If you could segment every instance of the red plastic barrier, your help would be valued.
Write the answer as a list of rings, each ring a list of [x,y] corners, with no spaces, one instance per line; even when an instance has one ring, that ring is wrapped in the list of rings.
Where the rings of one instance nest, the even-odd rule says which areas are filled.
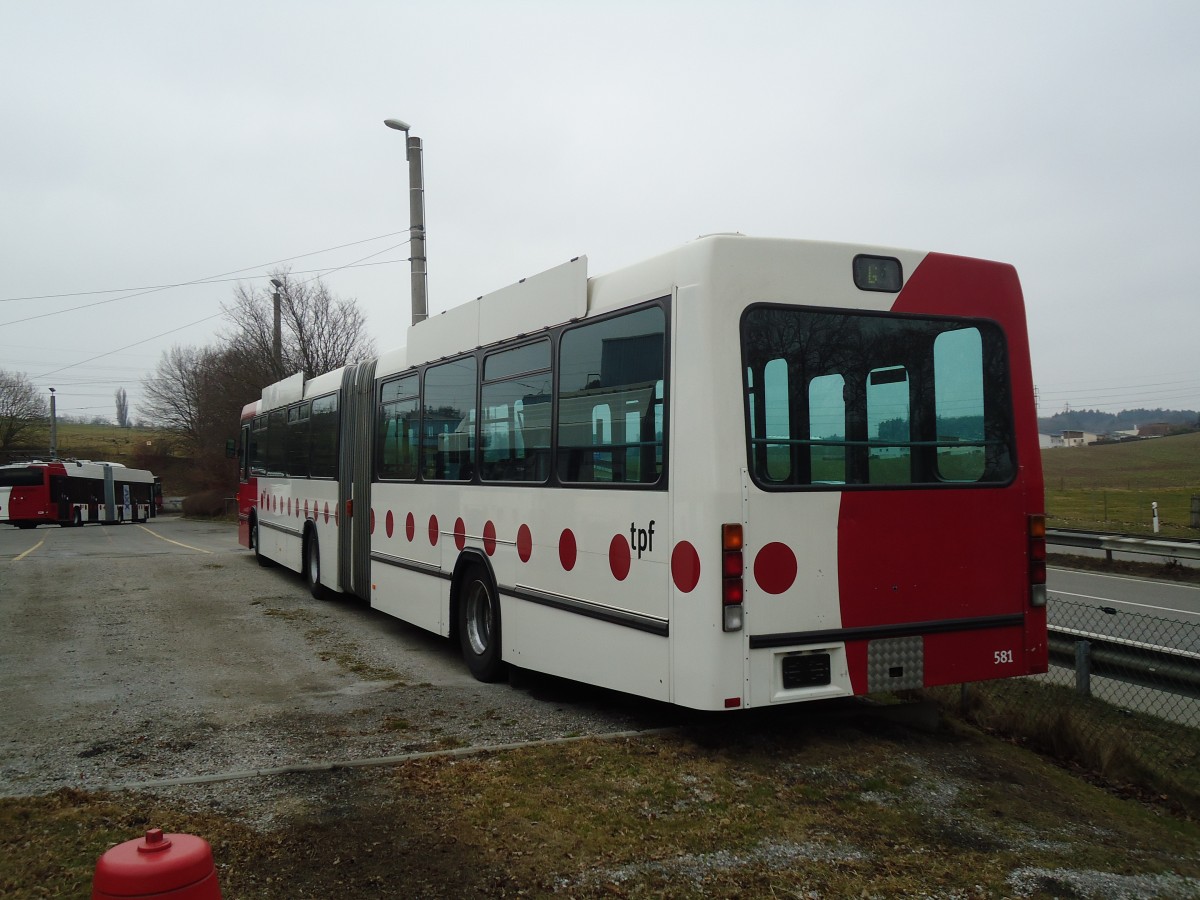
[[[93,883],[92,900],[115,900],[165,898],[172,900],[222,900],[210,846],[204,839],[189,834],[165,834],[158,828],[147,830],[144,838],[125,842],[108,850],[97,861]]]

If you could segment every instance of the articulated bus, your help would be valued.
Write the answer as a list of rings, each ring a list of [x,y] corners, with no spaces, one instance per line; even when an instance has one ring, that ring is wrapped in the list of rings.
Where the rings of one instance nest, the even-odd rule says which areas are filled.
[[[698,709],[736,709],[1039,673],[1047,667],[1043,488],[1022,293],[1012,266],[943,254],[717,234],[616,272],[589,277],[585,256],[412,326],[402,349],[305,381],[299,374],[267,388],[242,425],[242,472],[252,491],[242,542],[260,557],[303,574],[316,598],[339,592],[457,642],[474,676],[496,681],[510,665]]]
[[[0,522],[27,529],[43,524],[75,526],[91,523],[112,523],[145,521],[157,514],[162,497],[158,479],[150,471],[128,468],[119,463],[97,462],[82,460],[51,460],[0,466]]]

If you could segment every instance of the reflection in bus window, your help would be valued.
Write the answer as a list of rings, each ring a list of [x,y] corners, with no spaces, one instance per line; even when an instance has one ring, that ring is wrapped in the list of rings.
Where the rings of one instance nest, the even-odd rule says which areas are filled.
[[[475,357],[467,357],[428,369],[425,375],[423,434],[421,453],[421,474],[424,479],[454,481],[471,480],[473,472],[475,418],[476,362]]]
[[[984,449],[984,375],[982,365],[982,339],[978,328],[965,328],[939,334],[934,342],[935,404],[938,437],[937,460],[938,473],[943,480],[963,482],[977,481],[982,477],[986,464]]]
[[[383,384],[381,389],[376,438],[376,457],[379,477],[383,479],[415,479],[417,474],[420,429],[419,420],[419,380],[417,375],[413,374]]]
[[[908,375],[903,365],[872,369],[868,376],[866,389],[868,434],[871,445],[868,450],[869,482],[873,484],[904,484],[912,481],[911,450],[912,437],[910,424]]]
[[[545,483],[550,472],[550,417],[551,403],[550,342],[542,342],[496,353],[485,359],[480,438],[481,478],[486,481]]]
[[[764,305],[750,308],[742,319],[742,343],[747,400],[748,457],[753,478],[766,487],[972,483],[1005,483],[1015,476],[1011,393],[1004,337],[996,323]]]
[[[665,320],[662,308],[654,307],[613,318],[590,323],[565,331],[560,343],[558,418],[558,477],[569,483],[660,484],[663,468],[663,382],[665,367]]]

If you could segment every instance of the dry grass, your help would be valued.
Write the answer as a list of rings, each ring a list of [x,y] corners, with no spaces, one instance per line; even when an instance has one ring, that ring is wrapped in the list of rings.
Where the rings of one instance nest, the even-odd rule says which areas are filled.
[[[1200,830],[1104,792],[1015,745],[956,727],[933,733],[913,731],[869,715],[836,715],[810,708],[802,714],[726,717],[680,734],[538,747],[460,759],[427,759],[390,768],[297,776],[271,828],[250,829],[238,817],[198,812],[145,795],[100,796],[65,790],[49,797],[0,801],[0,894],[16,897],[83,895],[96,857],[109,845],[138,835],[149,824],[203,835],[213,844],[224,896],[278,898],[341,896],[805,897],[1011,896],[1014,873],[1031,866],[1048,873],[1045,896],[1066,894],[1066,873],[1082,869],[1101,878],[1163,877],[1200,891]]]

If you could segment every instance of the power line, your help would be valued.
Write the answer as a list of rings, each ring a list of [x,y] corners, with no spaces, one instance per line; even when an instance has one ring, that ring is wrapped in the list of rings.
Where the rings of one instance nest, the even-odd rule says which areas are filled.
[[[312,256],[395,236],[407,231],[398,231],[319,250],[306,253],[270,262],[247,267],[191,281],[170,284],[75,292],[46,295],[0,298],[0,303],[44,299],[54,299],[129,291],[154,291],[205,283],[221,283],[221,280],[239,280],[224,278],[227,276]],[[396,246],[402,246],[406,241]]]
[[[35,377],[40,378],[48,377],[62,371],[84,365],[88,363],[154,340],[221,316],[223,313],[217,313],[176,328],[133,343],[117,349],[93,356],[88,359],[53,370]]]

